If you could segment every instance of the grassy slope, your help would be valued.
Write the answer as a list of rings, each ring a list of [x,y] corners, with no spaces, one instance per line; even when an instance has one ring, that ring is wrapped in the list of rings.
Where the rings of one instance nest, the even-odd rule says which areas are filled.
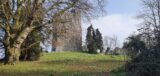
[[[30,62],[30,61],[25,62],[21,62],[15,65],[6,65],[0,64],[0,76],[72,76],[91,76],[94,74],[95,76],[100,75],[108,76],[106,75],[112,70],[119,67],[124,64],[123,59],[124,61],[124,57],[122,56],[116,56],[97,54],[98,55],[84,53],[76,52],[62,52],[60,53],[53,53],[43,54],[43,55],[39,61],[34,61]]]

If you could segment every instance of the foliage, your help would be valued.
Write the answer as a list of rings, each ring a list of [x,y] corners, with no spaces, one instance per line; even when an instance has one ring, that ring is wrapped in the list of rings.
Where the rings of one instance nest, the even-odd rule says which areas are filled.
[[[140,35],[135,35],[128,37],[128,41],[124,43],[123,48],[128,50],[128,55],[132,57],[130,58],[133,58],[139,55],[139,54],[144,52],[144,50],[146,50],[145,44],[141,39]]]
[[[110,50],[110,48],[108,46],[105,52],[105,54],[108,54]]]
[[[119,55],[121,50],[121,49],[117,47],[113,50],[112,51],[112,55]]]
[[[120,67],[118,68],[117,68],[111,71],[111,76],[126,76],[126,74],[124,68]]]
[[[152,48],[152,46],[160,45],[160,0],[142,0],[142,3],[144,8],[142,10],[142,12],[141,12],[139,17],[142,19],[143,19],[143,23],[141,24],[141,28],[138,29],[139,32],[143,35],[143,39],[145,42],[148,48]]]
[[[103,43],[102,36],[99,30],[97,28],[95,32],[95,30],[92,26],[92,25],[88,27],[87,31],[86,40],[88,51],[90,53],[97,53],[98,48],[99,49],[101,53],[103,50]]]
[[[40,46],[40,41],[42,41],[42,39],[40,35],[40,31],[38,30],[36,30],[34,31],[28,35],[28,36],[22,45],[22,47],[20,47],[24,50],[21,51],[21,54],[20,59],[25,60],[38,60],[40,57],[42,50]]]
[[[130,38],[130,42],[126,45],[125,46],[125,47],[130,48],[132,48],[128,50],[133,51],[135,51],[130,53],[132,54],[130,54],[132,58],[132,60],[127,63],[125,67],[125,70],[127,74],[127,76],[159,76],[160,74],[160,64],[159,66],[160,62],[159,64],[160,60],[160,54],[159,50],[160,50],[159,46],[150,46],[149,48],[145,48],[145,45],[148,43],[143,43],[145,42],[141,41],[141,38],[139,38],[136,36]],[[139,53],[137,52],[140,51]],[[137,50],[139,51],[136,51]]]
[[[126,68],[125,70],[128,76],[160,76],[160,50],[160,32],[160,12],[160,0],[142,0],[144,8],[143,9],[144,12],[141,13],[141,17],[144,21],[144,22],[141,28],[139,29],[138,30],[141,35],[141,38],[133,41],[139,44],[140,44],[139,39],[143,40],[144,43],[138,46],[144,45],[145,42],[146,47],[147,48],[138,55],[139,56],[134,57],[131,61],[126,64]],[[139,49],[142,48],[143,50],[143,46],[141,47],[139,47]],[[138,47],[139,46],[135,47],[138,48]]]
[[[96,35],[93,27],[92,26],[92,25],[88,27],[87,32],[86,39],[88,51],[90,53],[97,53],[97,46],[95,41],[96,37]]]
[[[160,55],[159,50],[155,50],[155,49],[153,50],[149,50],[141,54],[137,57],[133,59],[133,60],[126,64],[126,68],[125,70],[128,76],[159,76],[160,74]]]
[[[96,29],[96,37],[95,41],[97,46],[97,49],[100,49],[100,52],[103,52],[103,41],[101,31],[100,33],[99,29]]]

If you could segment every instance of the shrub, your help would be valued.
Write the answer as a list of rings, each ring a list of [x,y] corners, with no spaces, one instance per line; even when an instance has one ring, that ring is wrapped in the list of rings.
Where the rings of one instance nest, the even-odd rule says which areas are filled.
[[[137,57],[132,60],[126,64],[126,66],[125,70],[127,75],[130,76],[160,76],[160,54],[159,50],[149,50],[151,51],[147,51],[143,53],[142,53]]]

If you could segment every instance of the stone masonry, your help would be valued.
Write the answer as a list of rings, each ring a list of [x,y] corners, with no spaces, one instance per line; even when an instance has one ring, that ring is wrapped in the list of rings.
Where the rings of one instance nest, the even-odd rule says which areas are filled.
[[[55,23],[55,26],[53,30],[54,31],[52,43],[53,51],[58,51],[56,52],[63,51],[80,51],[82,48],[82,35],[81,31],[82,33],[81,24],[81,18],[80,13],[75,11],[76,12],[68,12],[64,14],[57,18],[57,20],[58,18],[60,22]]]

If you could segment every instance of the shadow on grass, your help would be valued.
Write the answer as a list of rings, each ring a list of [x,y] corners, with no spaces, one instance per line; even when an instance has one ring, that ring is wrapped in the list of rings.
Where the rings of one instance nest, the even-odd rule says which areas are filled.
[[[39,62],[40,64],[51,65],[74,65],[72,64],[77,65],[89,65],[87,66],[92,65],[96,64],[94,65],[98,64],[96,65],[101,64],[107,64],[108,63],[109,64],[110,62],[110,65],[114,64],[112,65],[118,64],[116,65],[125,63],[125,61],[117,60],[97,60],[93,61],[95,60],[91,61],[87,61],[82,59],[66,59],[64,60],[57,60],[47,61]]]
[[[32,71],[28,72],[22,73],[17,72],[11,73],[1,73],[0,76],[110,76],[108,72],[61,72],[47,71]]]

